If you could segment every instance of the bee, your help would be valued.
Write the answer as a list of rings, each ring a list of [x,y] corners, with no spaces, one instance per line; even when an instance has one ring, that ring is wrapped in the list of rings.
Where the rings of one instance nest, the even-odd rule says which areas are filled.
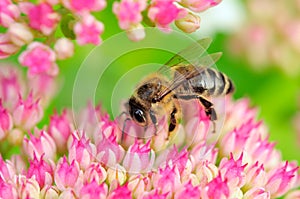
[[[181,108],[179,104],[179,100],[188,100],[197,99],[203,106],[206,114],[213,123],[213,133],[215,130],[215,122],[217,119],[217,115],[212,102],[208,98],[212,97],[223,96],[233,92],[234,90],[233,82],[223,73],[211,67],[220,57],[222,53],[216,53],[203,56],[204,53],[211,43],[211,39],[207,38],[199,41],[183,50],[174,56],[157,72],[145,78],[136,88],[133,94],[128,101],[127,106],[128,112],[131,119],[140,126],[146,127],[152,124],[156,128],[160,116],[167,116],[168,122],[168,127],[169,135],[177,129],[179,121],[181,117]],[[171,71],[170,79],[161,71]]]

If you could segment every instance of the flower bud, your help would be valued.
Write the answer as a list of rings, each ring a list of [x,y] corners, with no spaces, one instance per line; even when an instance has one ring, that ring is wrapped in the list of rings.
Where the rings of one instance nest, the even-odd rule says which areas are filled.
[[[73,56],[74,52],[74,45],[72,41],[66,38],[61,38],[57,40],[54,46],[54,49],[58,59],[66,59]]]
[[[118,164],[111,168],[110,166],[107,170],[107,175],[108,175],[107,179],[109,184],[111,185],[111,184],[115,185],[115,183],[120,184],[121,184],[121,185],[125,183],[127,177],[126,176],[126,172],[125,168]]]
[[[10,39],[8,34],[7,33],[5,34],[0,34],[0,59],[3,59],[9,57],[9,56],[14,54],[19,50],[19,46],[15,45]]]
[[[270,192],[267,191],[263,188],[259,187],[255,187],[247,191],[244,195],[243,199],[258,199],[256,198],[263,199],[270,199]]]
[[[3,181],[0,177],[0,198],[3,199],[16,199],[20,198],[18,196],[17,191],[14,185],[10,183]]]
[[[187,33],[191,33],[196,31],[198,28],[199,30],[201,18],[199,16],[189,12],[186,16],[175,21],[176,26],[181,30]]]
[[[129,39],[136,42],[141,40],[145,38],[145,32],[144,28],[142,24],[139,24],[132,26],[127,30],[126,31],[127,35]]]
[[[18,185],[19,197],[22,198],[39,198],[40,194],[40,188],[38,183],[35,179],[35,177],[29,178],[25,177],[27,176],[20,175],[18,177],[17,175],[14,183]]]
[[[107,178],[107,174],[106,170],[102,167],[100,163],[91,163],[88,168],[84,171],[84,183],[88,183],[93,181],[91,180],[94,180],[99,184],[103,183],[106,179]]]
[[[57,199],[59,196],[59,189],[58,191],[57,187],[48,185],[49,186],[45,186],[41,191],[41,198],[48,199]]]
[[[12,162],[8,161],[5,161],[3,160],[1,154],[0,157],[0,182],[2,178],[3,181],[9,181],[13,180],[14,175],[16,175],[16,170]]]
[[[14,4],[10,1],[12,0],[2,0],[0,4],[0,26],[7,27],[8,27],[20,16],[20,12],[17,5]]]
[[[108,188],[106,184],[104,183],[100,185],[95,181],[97,180],[94,180],[89,183],[85,183],[81,189],[80,192],[80,197],[78,198],[91,199],[106,199],[107,197],[108,192]]]
[[[33,35],[30,30],[25,24],[19,23],[14,23],[10,25],[8,31],[9,36],[12,42],[18,46],[22,46],[29,43],[33,40]]]
[[[7,135],[9,130],[11,130],[13,125],[12,121],[12,117],[11,116],[8,112],[2,105],[2,101],[0,98],[0,140],[4,139]]]
[[[119,184],[116,189],[115,189],[109,194],[108,199],[120,199],[118,198],[127,199],[132,199],[132,194],[130,190],[128,188],[127,184],[120,186]]]

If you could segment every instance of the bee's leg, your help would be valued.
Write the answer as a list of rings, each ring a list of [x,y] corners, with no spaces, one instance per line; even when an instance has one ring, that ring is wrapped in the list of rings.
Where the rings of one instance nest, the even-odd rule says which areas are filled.
[[[204,98],[200,96],[199,99],[199,100],[201,103],[205,108],[205,112],[206,114],[210,119],[213,124],[213,133],[215,133],[216,125],[217,115],[215,109],[213,107],[213,103]]]
[[[154,112],[150,110],[150,117],[155,129],[154,135],[156,136],[157,134],[157,126],[158,124],[157,119],[154,113],[152,113]]]
[[[122,129],[121,142],[123,141],[125,132],[126,123],[129,119],[130,121],[130,118],[126,118],[124,121],[123,128]]]

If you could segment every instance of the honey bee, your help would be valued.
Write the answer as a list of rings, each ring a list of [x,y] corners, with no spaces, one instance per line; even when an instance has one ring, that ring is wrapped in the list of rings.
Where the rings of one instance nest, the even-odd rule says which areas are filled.
[[[198,41],[197,43],[188,47],[171,58],[159,71],[145,78],[137,87],[127,103],[127,107],[130,118],[131,119],[140,126],[145,127],[152,124],[156,127],[160,116],[167,116],[168,122],[168,127],[169,135],[177,129],[179,121],[181,117],[181,108],[178,100],[187,100],[198,99],[203,106],[206,114],[213,123],[213,133],[215,130],[215,122],[217,119],[217,115],[212,102],[207,98],[221,96],[234,92],[234,87],[232,81],[223,73],[211,67],[220,57],[222,53],[216,53],[203,56],[204,53],[211,43],[211,39],[207,38]],[[171,71],[171,77],[167,78],[162,71]]]

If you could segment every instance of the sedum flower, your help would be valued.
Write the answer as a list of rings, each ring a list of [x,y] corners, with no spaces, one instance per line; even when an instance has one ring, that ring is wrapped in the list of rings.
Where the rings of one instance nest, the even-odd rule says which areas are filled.
[[[180,4],[186,7],[195,12],[200,12],[205,10],[211,7],[218,5],[221,1],[222,0],[180,0]]]
[[[1,99],[0,100],[0,140],[2,140],[7,136],[8,132],[12,129],[13,123],[12,118],[8,111],[3,107]]]
[[[105,8],[106,4],[106,1],[104,0],[65,0],[62,2],[65,7],[71,10],[76,13],[80,14],[85,12],[94,11],[100,11]]]
[[[107,170],[99,163],[93,162],[95,163],[91,163],[88,168],[85,169],[84,174],[84,181],[85,183],[95,181],[99,184],[103,183],[106,180],[107,176]]]
[[[185,16],[175,21],[176,26],[181,30],[187,33],[191,33],[196,31],[200,26],[200,22],[201,20],[199,16],[194,14],[190,12]]]
[[[122,186],[118,185],[116,189],[115,189],[109,194],[108,199],[120,199],[118,198],[126,199],[130,199],[132,198],[132,194],[131,192],[128,188],[127,184],[126,184]]]
[[[27,48],[19,57],[19,61],[23,66],[27,66],[29,69],[29,75],[46,74],[56,76],[58,73],[58,68],[55,62],[56,58],[56,56],[53,50],[49,47],[39,42],[32,42]]]
[[[0,59],[4,59],[14,54],[19,50],[19,46],[15,45],[10,38],[10,36],[6,33],[2,34],[0,34]]]
[[[19,17],[20,13],[18,6],[12,3],[11,0],[2,0],[0,3],[0,26],[7,27],[8,27]]]
[[[24,24],[20,23],[14,23],[9,26],[7,34],[8,32],[10,39],[14,44],[18,46],[22,46],[26,44],[29,44],[33,39],[33,35],[28,26]]]
[[[97,181],[95,180],[92,181],[84,184],[80,191],[80,198],[85,199],[106,199],[107,197],[108,192],[108,188],[106,184],[103,184],[105,183],[99,185]]]
[[[81,45],[89,44],[99,45],[101,42],[102,41],[100,37],[104,30],[104,26],[102,22],[96,20],[92,15],[86,14],[85,14],[80,21],[75,24],[74,27],[74,31],[76,35],[76,39],[78,44]]]
[[[54,49],[58,60],[59,59],[66,59],[72,57],[74,53],[74,45],[71,40],[70,40],[66,38],[60,38],[55,42]]]

